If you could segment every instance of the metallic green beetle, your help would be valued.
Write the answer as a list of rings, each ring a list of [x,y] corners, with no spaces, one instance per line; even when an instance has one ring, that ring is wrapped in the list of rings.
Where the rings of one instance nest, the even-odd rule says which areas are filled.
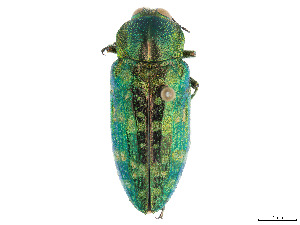
[[[139,8],[134,13],[131,20],[122,25],[117,34],[115,43],[102,49],[102,51],[117,53],[118,59],[113,63],[111,71],[111,124],[113,148],[117,170],[124,188],[130,200],[137,209],[144,213],[153,213],[163,209],[159,218],[162,218],[164,207],[174,191],[178,182],[185,164],[190,138],[190,100],[195,94],[199,86],[197,82],[189,76],[188,66],[181,58],[195,57],[195,51],[188,51],[183,49],[185,40],[182,30],[186,30],[177,23],[166,10],[160,8],[156,9]],[[191,96],[190,86],[195,90]]]

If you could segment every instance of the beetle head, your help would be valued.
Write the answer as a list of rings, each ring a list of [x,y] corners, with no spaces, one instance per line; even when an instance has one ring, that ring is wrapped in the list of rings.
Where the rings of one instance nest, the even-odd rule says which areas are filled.
[[[137,18],[137,17],[150,15],[159,16],[163,15],[163,16],[168,18],[168,19],[172,20],[172,18],[169,12],[166,10],[162,8],[159,8],[153,9],[142,7],[144,8],[139,8],[135,10],[132,16],[132,18]]]

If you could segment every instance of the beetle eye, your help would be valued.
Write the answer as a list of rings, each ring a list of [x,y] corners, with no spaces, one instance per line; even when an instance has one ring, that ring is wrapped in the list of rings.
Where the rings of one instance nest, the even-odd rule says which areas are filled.
[[[171,19],[172,19],[171,15],[170,14],[167,10],[161,8],[157,8],[157,12]]]
[[[168,102],[174,100],[176,96],[175,91],[171,88],[167,86],[163,88],[161,92],[161,97],[164,101]]]
[[[144,8],[139,8],[135,10],[132,16],[133,16],[141,12],[141,10],[142,12]]]

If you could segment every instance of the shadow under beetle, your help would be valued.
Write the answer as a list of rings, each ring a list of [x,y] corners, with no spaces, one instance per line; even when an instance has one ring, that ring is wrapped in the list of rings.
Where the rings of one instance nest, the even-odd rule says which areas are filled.
[[[182,30],[187,30],[179,25],[166,10],[160,8],[156,9],[140,8],[133,13],[131,20],[122,25],[117,34],[115,43],[102,49],[102,53],[106,51],[117,54],[118,58],[113,64],[111,70],[111,125],[113,149],[116,165],[121,182],[132,204],[140,211],[146,214],[163,210],[158,218],[162,218],[165,205],[170,198],[176,187],[184,167],[189,146],[190,138],[190,101],[196,93],[198,88],[198,82],[190,77],[188,66],[181,58],[196,57],[195,51],[184,50],[184,35]],[[191,96],[190,87],[194,88],[194,92]]]

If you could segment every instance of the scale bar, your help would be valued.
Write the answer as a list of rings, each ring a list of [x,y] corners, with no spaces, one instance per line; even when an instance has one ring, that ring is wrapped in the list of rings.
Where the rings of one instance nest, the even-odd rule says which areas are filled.
[[[262,220],[258,219],[258,221],[297,221],[297,219],[293,220]]]

